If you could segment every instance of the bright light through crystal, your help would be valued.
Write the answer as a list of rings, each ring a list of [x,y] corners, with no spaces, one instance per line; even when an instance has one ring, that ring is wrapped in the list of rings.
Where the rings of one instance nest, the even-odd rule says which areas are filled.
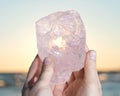
[[[65,49],[66,41],[65,43],[65,39],[64,41],[62,37],[58,37],[57,39],[53,40],[52,44],[53,42],[53,47],[54,45],[60,48]]]

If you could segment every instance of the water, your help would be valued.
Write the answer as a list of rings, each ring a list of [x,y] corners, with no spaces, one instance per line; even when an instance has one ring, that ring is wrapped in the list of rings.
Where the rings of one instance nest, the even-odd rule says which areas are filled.
[[[21,96],[21,88],[20,87],[16,87],[12,86],[13,87],[6,87],[0,88],[0,96]]]
[[[102,83],[103,96],[120,96],[120,82],[105,82],[107,83]]]
[[[21,91],[24,81],[26,77],[26,74],[0,74],[0,96],[21,96]],[[120,73],[118,72],[108,72],[110,73],[106,72],[108,73],[103,72],[99,72],[99,76],[101,81],[102,86],[103,96],[120,96]]]

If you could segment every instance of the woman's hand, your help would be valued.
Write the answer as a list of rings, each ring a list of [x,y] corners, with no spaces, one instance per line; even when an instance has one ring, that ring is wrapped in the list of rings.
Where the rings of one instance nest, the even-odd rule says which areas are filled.
[[[88,53],[87,51],[86,57],[84,69],[83,69],[79,71],[73,72],[71,77],[69,81],[65,83],[67,84],[66,85],[63,91],[63,96],[102,96],[101,84],[100,83],[97,72],[96,67],[96,52],[94,51],[89,51]]]
[[[37,55],[34,60],[29,70],[25,83],[22,90],[22,96],[62,96],[63,91],[65,84],[55,85],[57,86],[51,85],[49,85],[50,83],[51,78],[53,73],[53,69],[54,63],[52,59],[50,58],[45,58],[43,62],[41,60],[38,55]]]
[[[41,61],[38,55],[37,55],[30,68],[28,73],[27,78],[25,82],[24,86],[22,90],[22,96],[53,96],[52,90],[50,86],[49,87],[49,83],[53,73],[53,63],[51,59],[49,58],[45,58],[45,61],[44,59],[43,64]]]

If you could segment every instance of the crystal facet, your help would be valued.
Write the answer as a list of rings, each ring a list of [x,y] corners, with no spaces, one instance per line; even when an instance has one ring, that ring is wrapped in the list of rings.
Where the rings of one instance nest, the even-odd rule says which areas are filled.
[[[50,57],[49,56],[54,60],[54,73],[51,80],[51,84],[60,84],[66,82],[70,76],[73,71],[77,71],[83,68],[84,64],[85,56],[85,48],[86,42],[85,33],[85,29],[79,13],[73,10],[69,10],[71,11],[62,11],[54,13],[42,18],[36,22],[37,43],[38,49],[38,53],[40,57],[42,60],[46,57]]]

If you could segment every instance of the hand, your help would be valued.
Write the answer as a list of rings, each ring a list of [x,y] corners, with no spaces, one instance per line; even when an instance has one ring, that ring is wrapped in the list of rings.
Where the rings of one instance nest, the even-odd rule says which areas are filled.
[[[84,69],[83,69],[79,71],[73,72],[69,81],[65,83],[67,84],[66,85],[63,91],[63,96],[102,96],[101,86],[98,76],[96,68],[96,52],[94,51],[89,51],[88,53],[87,51],[86,57]]]
[[[54,65],[52,60],[50,59],[52,58],[45,58],[43,62],[42,64],[42,62],[38,55],[37,55],[34,60],[30,68],[28,73],[27,78],[23,87],[22,92],[22,96],[62,96],[62,94],[65,84],[63,84],[55,86],[51,86],[49,85],[51,77],[52,77],[53,71],[53,67]]]
[[[22,96],[53,96],[52,90],[51,89],[49,85],[49,83],[53,73],[53,63],[51,59],[49,58],[45,58],[45,61],[44,59],[43,64],[41,61],[38,55],[37,55],[30,68],[28,73],[27,78],[25,82],[24,86],[22,90]]]

